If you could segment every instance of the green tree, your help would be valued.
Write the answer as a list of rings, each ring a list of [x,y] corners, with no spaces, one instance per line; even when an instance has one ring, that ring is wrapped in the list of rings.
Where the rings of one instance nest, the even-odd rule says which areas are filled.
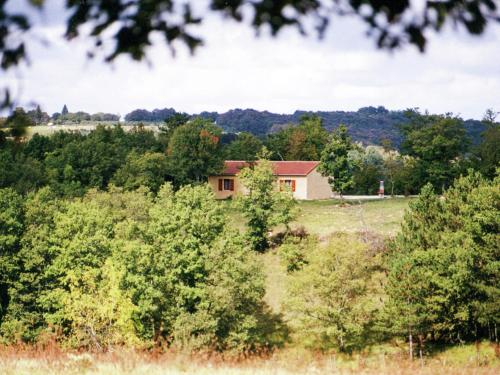
[[[152,192],[157,192],[162,184],[169,178],[168,160],[165,154],[148,152],[141,155],[134,151],[127,155],[127,159],[124,165],[114,173],[111,183],[124,187],[125,190],[133,190],[141,186],[147,186]]]
[[[267,155],[264,153],[254,165],[244,168],[239,172],[238,177],[247,191],[247,193],[236,198],[235,205],[240,209],[247,220],[248,227],[247,232],[252,248],[258,251],[264,251],[268,246],[268,233],[271,228],[279,224],[285,224],[288,228],[288,225],[295,217],[297,213],[296,207],[296,203],[290,191],[278,191],[276,181],[270,160],[264,159]]]
[[[238,134],[237,138],[224,148],[224,155],[227,160],[235,160],[254,161],[257,159],[257,155],[261,150],[263,145],[261,141],[256,137],[252,134],[247,132],[243,132]]]
[[[97,273],[92,270],[86,270],[82,273],[68,272],[65,282],[68,291],[60,296],[64,318],[71,322],[68,344],[74,347],[83,347],[101,350],[118,345],[134,346],[140,344],[140,340],[136,335],[134,324],[132,317],[136,310],[130,298],[124,290],[120,288],[120,283],[123,277],[123,271],[113,262],[112,258],[108,258]]]
[[[199,183],[205,182],[208,176],[217,174],[223,169],[223,160],[222,149],[220,143],[221,129],[208,120],[197,118],[184,125],[178,127],[174,132],[170,140],[167,153],[169,158],[170,169],[176,185]]]
[[[327,246],[316,246],[306,254],[305,263],[301,269],[289,275],[285,310],[290,318],[290,323],[297,335],[296,339],[307,347],[323,350],[336,349],[343,351],[350,351],[369,343],[370,330],[382,305],[379,298],[382,292],[380,285],[382,273],[376,269],[380,261],[372,258],[369,254],[367,246],[358,240],[343,234],[333,238]]]
[[[321,117],[313,115],[303,115],[300,120],[297,126],[290,125],[277,133],[268,136],[267,145],[272,153],[279,159],[290,160],[319,160],[321,153],[328,141],[328,133],[324,127]]]
[[[376,194],[378,191],[380,182],[384,177],[384,170],[383,172],[384,161],[382,153],[378,147],[372,146],[368,146],[368,147],[350,151],[349,156],[356,168],[354,168],[353,177],[353,184],[350,190],[356,194]]]
[[[434,115],[422,114],[415,110],[406,111],[408,122],[401,127],[404,138],[401,147],[402,153],[416,158],[418,165],[418,172],[422,187],[428,181],[436,188],[442,191],[451,184],[454,178],[458,177],[462,169],[461,162],[468,147],[469,143],[462,120],[451,115]]]
[[[104,189],[109,183],[115,172],[122,166],[133,143],[128,145],[130,138],[120,127],[111,129],[99,126],[87,136],[70,137],[58,135],[54,141],[56,146],[54,150],[46,155],[44,162],[46,169],[50,186],[60,194],[70,196],[82,196],[88,188],[94,187]]]
[[[23,149],[23,153],[28,156],[33,158],[39,161],[44,161],[46,154],[54,150],[55,146],[52,140],[56,137],[53,136],[51,137],[39,135],[38,133],[35,133],[29,140],[25,145]]]
[[[396,151],[385,147],[385,152],[384,156],[383,161],[384,180],[388,183],[388,190],[391,196],[394,196],[396,193],[395,187],[396,183],[396,177],[402,169],[404,165],[404,161],[400,154]]]
[[[37,105],[35,109],[28,111],[27,114],[35,125],[40,125],[40,124],[48,122],[49,118],[48,114],[47,113],[42,111],[39,105]]]
[[[53,276],[46,273],[46,269],[52,262],[55,255],[52,249],[53,244],[52,239],[56,225],[54,220],[55,214],[63,210],[63,204],[47,187],[28,195],[25,201],[25,229],[20,240],[18,279],[11,285],[11,300],[7,311],[7,315],[1,326],[1,331],[4,338],[13,342],[24,340],[30,342],[34,341],[40,332],[46,328],[44,314],[47,310],[42,305],[42,295],[56,286],[56,280]]]
[[[485,115],[483,121],[487,127],[485,131],[481,135],[481,142],[473,151],[473,163],[476,169],[480,171],[484,176],[491,179],[495,177],[496,170],[500,165],[500,123],[495,121],[497,115],[493,110],[488,110]]]
[[[185,186],[175,192],[169,183],[160,188],[154,207],[150,211],[150,221],[145,225],[139,227],[134,231],[140,235],[123,247],[123,263],[126,268],[124,287],[132,293],[132,301],[138,307],[134,317],[140,336],[155,341],[165,340],[171,344],[195,349],[208,348],[219,350],[248,350],[265,345],[266,340],[271,340],[262,329],[263,319],[271,319],[266,314],[262,299],[264,295],[264,279],[260,266],[253,253],[249,251],[241,236],[226,226],[227,221],[222,208],[216,201],[209,186]]]
[[[9,128],[8,134],[15,139],[16,143],[17,142],[26,135],[26,127],[33,126],[34,124],[33,120],[26,114],[25,110],[21,107],[17,107],[12,113],[6,120],[4,126]]]
[[[66,117],[69,113],[68,109],[65,103],[61,111],[61,116],[65,117],[65,115]]]
[[[10,187],[14,189],[20,194],[24,194],[37,188],[42,186],[46,183],[46,179],[44,175],[44,171],[43,164],[32,158],[21,153],[17,145],[10,144],[4,149],[0,149],[0,179],[0,188],[5,188]]]
[[[20,247],[20,241],[24,227],[24,219],[22,199],[13,189],[0,189],[0,323],[1,323],[9,304],[11,297],[9,290],[16,281],[18,273],[18,254]]]
[[[35,305],[43,317],[42,328],[54,327],[59,339],[74,347],[85,347],[104,348],[113,345],[132,344],[137,342],[132,317],[135,310],[128,292],[119,286],[125,270],[119,261],[123,248],[121,243],[117,243],[117,234],[125,235],[129,229],[146,220],[151,198],[145,190],[125,193],[113,187],[109,192],[101,193],[91,189],[83,198],[64,202],[63,207],[54,213],[50,222],[42,224],[39,228],[44,233],[48,231],[47,240],[39,248],[43,261],[36,269],[31,261],[27,265],[26,277],[33,276],[43,288],[35,292]]]
[[[460,342],[466,340],[492,339],[500,317],[498,304],[500,292],[498,282],[500,274],[499,263],[498,230],[500,215],[500,193],[498,180],[487,182],[477,172],[456,181],[453,187],[444,193],[443,199],[438,198],[429,184],[424,188],[418,200],[411,203],[404,220],[401,232],[395,240],[390,258],[387,291],[389,298],[387,307],[394,332],[400,335],[407,334],[411,345],[414,338],[418,338],[420,349],[427,340],[438,340],[448,342]]]
[[[160,137],[165,145],[165,149],[168,145],[168,142],[176,129],[181,126],[186,124],[190,120],[191,116],[185,113],[176,113],[164,120],[164,124],[159,128],[160,132]]]
[[[337,192],[341,195],[353,185],[353,174],[355,167],[355,165],[349,157],[349,151],[356,149],[348,134],[346,126],[342,125],[332,133],[329,143],[325,147],[321,155],[321,162],[317,170],[324,176],[328,177],[332,190]]]

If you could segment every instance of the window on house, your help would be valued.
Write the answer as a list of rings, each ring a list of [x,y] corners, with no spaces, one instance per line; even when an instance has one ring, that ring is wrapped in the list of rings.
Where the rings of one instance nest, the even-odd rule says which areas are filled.
[[[232,179],[219,179],[219,191],[234,191],[234,180]]]
[[[281,186],[281,190],[284,190],[284,186],[287,186],[293,192],[295,192],[296,186],[296,181],[292,179],[285,179],[280,181]]]

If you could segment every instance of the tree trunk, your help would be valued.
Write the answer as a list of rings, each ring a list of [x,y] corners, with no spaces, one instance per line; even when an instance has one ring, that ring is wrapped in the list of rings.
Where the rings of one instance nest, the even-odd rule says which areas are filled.
[[[413,339],[411,329],[410,327],[409,332],[409,357],[412,362],[413,359]]]
[[[421,363],[422,367],[423,365],[423,353],[424,341],[423,336],[421,333],[418,337],[419,341],[419,356]]]

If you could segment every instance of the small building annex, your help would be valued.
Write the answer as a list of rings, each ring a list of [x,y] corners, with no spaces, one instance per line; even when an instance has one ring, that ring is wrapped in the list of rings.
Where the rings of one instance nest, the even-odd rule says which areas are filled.
[[[320,161],[273,161],[272,164],[277,181],[277,187],[287,185],[291,188],[294,198],[301,200],[327,199],[333,196],[327,177],[323,177],[317,170]],[[245,189],[238,179],[237,175],[241,169],[249,165],[249,162],[229,160],[225,162],[223,172],[219,175],[209,177],[208,181],[215,193],[217,199],[225,199],[237,194],[245,194]]]

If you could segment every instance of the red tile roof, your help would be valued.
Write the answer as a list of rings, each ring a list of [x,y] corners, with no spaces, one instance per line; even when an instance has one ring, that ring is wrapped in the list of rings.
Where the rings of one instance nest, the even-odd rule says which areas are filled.
[[[281,175],[306,176],[319,165],[319,161],[272,161],[273,168],[276,175],[280,176]],[[225,167],[222,175],[236,175],[243,168],[250,165],[251,163],[243,161],[236,161],[230,160],[225,162]]]

